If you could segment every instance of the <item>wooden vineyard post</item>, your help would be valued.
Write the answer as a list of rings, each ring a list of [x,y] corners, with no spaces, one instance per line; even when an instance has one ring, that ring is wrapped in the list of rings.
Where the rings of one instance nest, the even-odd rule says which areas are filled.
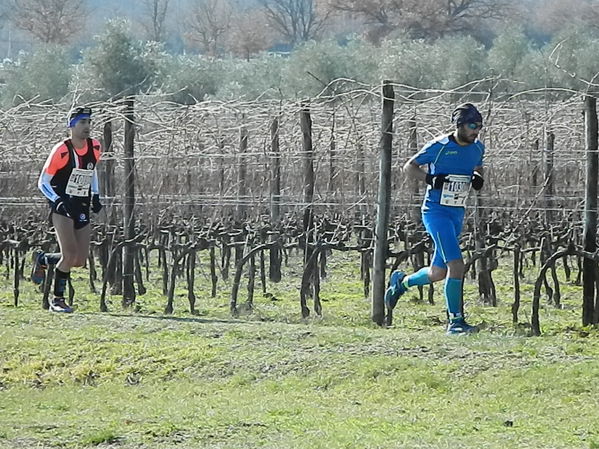
[[[548,224],[551,226],[554,215],[553,211],[554,205],[553,199],[554,195],[554,176],[553,172],[554,162],[554,153],[555,135],[552,131],[547,134],[547,145],[544,154],[544,166],[545,186],[544,190],[545,206],[545,218]]]
[[[280,150],[279,139],[279,118],[277,116],[272,120],[270,129],[271,145],[271,183],[270,187],[271,193],[271,222],[274,224],[278,223],[280,219],[281,184]]]
[[[125,196],[123,204],[124,235],[125,241],[131,241],[135,236],[135,217],[134,213],[135,201],[135,172],[134,149],[135,120],[134,113],[134,100],[132,98],[125,100],[125,142],[124,146],[125,192]],[[135,301],[134,272],[134,256],[135,248],[133,245],[125,244],[123,250],[123,288],[122,307],[130,307]]]
[[[408,180],[409,186],[408,188],[409,192],[409,216],[412,221],[418,222],[420,219],[420,206],[416,200],[419,196],[420,184],[417,180],[410,179]],[[408,148],[409,153],[406,159],[414,155],[418,151],[417,132],[417,125],[416,114],[414,114],[408,123],[409,127]],[[411,205],[415,204],[415,206]]]
[[[304,168],[304,186],[303,191],[304,195],[303,199],[305,207],[303,218],[303,227],[305,244],[304,253],[304,272],[310,268],[309,264],[312,259],[311,255],[313,251],[310,246],[314,239],[312,234],[313,224],[313,207],[314,185],[314,169],[312,133],[312,123],[310,113],[308,106],[304,104],[300,112],[300,125],[302,133],[302,137]],[[312,291],[313,283],[309,282],[302,285],[300,293],[300,304],[303,318],[309,317],[310,311],[306,303],[306,298]],[[314,275],[318,275],[315,270]]]
[[[225,142],[223,138],[220,138],[218,143],[219,147],[219,154],[217,159],[218,167],[218,176],[219,194],[220,202],[219,206],[223,208],[223,198],[225,191],[226,186],[225,185],[225,159],[224,155],[225,147]]]
[[[328,198],[331,203],[335,201],[337,194],[337,168],[336,166],[337,162],[336,149],[335,126],[335,113],[333,113],[332,118],[329,143],[328,150],[328,156],[329,170],[328,177],[327,190]]]
[[[247,202],[248,198],[247,193],[247,165],[246,167],[247,159],[248,137],[247,129],[244,124],[240,130],[239,157],[238,187],[238,195],[237,218],[241,220],[246,219],[247,207]]]
[[[385,269],[388,250],[387,231],[389,222],[391,190],[391,166],[394,96],[394,90],[389,81],[385,81],[382,88],[383,100],[382,123],[380,146],[380,156],[379,183],[377,203],[377,213],[375,233],[375,242],[374,261],[371,316],[373,321],[379,325],[383,325],[385,317],[384,295],[386,286],[385,277]],[[388,316],[388,324],[391,324],[391,316]]]
[[[314,192],[314,169],[312,135],[312,123],[310,113],[307,105],[303,105],[300,115],[300,124],[302,132],[302,137],[304,168],[304,190],[303,188],[305,209],[304,214],[304,230],[306,232],[312,228],[313,216],[313,207],[312,207]]]
[[[586,165],[585,200],[583,241],[585,251],[592,253],[596,250],[597,206],[599,158],[598,157],[598,126],[596,104],[596,99],[586,95],[585,105]],[[586,257],[583,262],[583,291],[582,324],[587,325],[598,323],[595,302],[595,286],[596,262]]]
[[[110,203],[114,202],[115,190],[114,180],[115,160],[113,149],[113,142],[112,121],[108,120],[104,125],[103,132],[103,149],[101,169],[101,183],[100,185],[101,191],[106,197],[110,198]],[[115,224],[115,219],[114,214],[111,214],[110,220],[111,224]]]
[[[534,197],[535,191],[538,184],[538,177],[539,169],[535,160],[534,162],[531,155],[531,161],[529,166],[531,166],[531,186],[533,187],[532,191],[528,193],[528,195]],[[531,153],[537,155],[539,150],[539,139],[536,139],[533,144]]]
[[[366,205],[362,201],[365,196],[366,189],[365,178],[365,166],[363,142],[363,137],[359,136],[357,139],[356,146],[355,173],[354,190],[356,198],[356,203],[360,205],[358,209],[362,212],[366,211],[367,209]]]
[[[521,298],[520,293],[520,275],[521,251],[520,244],[516,243],[514,247],[513,264],[513,269],[514,297],[514,301],[511,308],[512,314],[512,323],[517,326],[518,323],[518,313],[520,306],[520,302]]]

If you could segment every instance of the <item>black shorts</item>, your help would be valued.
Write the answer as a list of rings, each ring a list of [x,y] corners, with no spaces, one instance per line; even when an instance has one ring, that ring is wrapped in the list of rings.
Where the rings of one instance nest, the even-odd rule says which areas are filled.
[[[64,216],[73,220],[75,229],[80,229],[86,226],[90,223],[90,200],[87,198],[80,200],[71,200],[70,204],[73,209],[74,217],[68,216],[66,214],[58,212],[54,209],[54,204],[50,201],[50,210],[49,219],[50,225],[53,225],[52,218],[53,213]]]

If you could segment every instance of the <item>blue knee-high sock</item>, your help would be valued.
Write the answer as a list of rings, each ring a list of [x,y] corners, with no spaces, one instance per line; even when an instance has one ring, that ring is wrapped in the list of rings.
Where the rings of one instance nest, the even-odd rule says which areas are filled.
[[[426,285],[431,283],[429,276],[429,267],[424,267],[418,271],[406,277],[402,283],[404,287],[408,288],[413,286],[417,286]]]
[[[461,308],[462,296],[462,280],[453,278],[447,278],[445,284],[444,292],[445,292],[446,301],[447,309],[449,313],[450,319],[462,318]]]

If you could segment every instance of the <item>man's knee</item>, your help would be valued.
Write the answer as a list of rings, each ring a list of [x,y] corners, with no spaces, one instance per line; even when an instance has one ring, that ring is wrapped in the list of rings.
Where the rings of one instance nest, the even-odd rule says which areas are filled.
[[[464,274],[465,265],[463,259],[459,258],[461,259],[457,259],[447,262],[448,271],[449,277],[454,278],[462,278]]]
[[[80,249],[75,246],[68,245],[64,245],[64,247],[61,247],[61,252],[62,256],[61,263],[63,266],[74,267],[79,267],[84,266],[86,262],[87,256],[86,254],[81,254]]]
[[[76,263],[78,259],[76,255],[76,254],[71,253],[62,249],[62,256],[60,261],[59,264],[64,267],[65,266],[71,267],[75,266]]]
[[[87,259],[87,254],[86,254],[79,252],[74,259],[74,263],[73,267],[81,267],[85,266]]]
[[[446,277],[447,273],[447,269],[439,267],[433,265],[430,267],[429,274],[429,278],[432,282],[436,282],[442,280]]]

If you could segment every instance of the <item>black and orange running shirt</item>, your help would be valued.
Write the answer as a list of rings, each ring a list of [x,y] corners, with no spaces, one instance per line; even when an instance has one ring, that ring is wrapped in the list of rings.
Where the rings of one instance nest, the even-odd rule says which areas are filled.
[[[90,193],[95,194],[99,193],[97,174],[95,168],[101,156],[100,142],[94,139],[87,139],[84,145],[80,148],[73,147],[72,140],[68,139],[54,146],[44,165],[42,172],[38,181],[38,187],[47,199],[54,202],[63,194],[88,197]],[[86,180],[77,184],[73,178]],[[91,179],[86,179],[87,173],[91,175]],[[77,187],[84,190],[78,191]]]

